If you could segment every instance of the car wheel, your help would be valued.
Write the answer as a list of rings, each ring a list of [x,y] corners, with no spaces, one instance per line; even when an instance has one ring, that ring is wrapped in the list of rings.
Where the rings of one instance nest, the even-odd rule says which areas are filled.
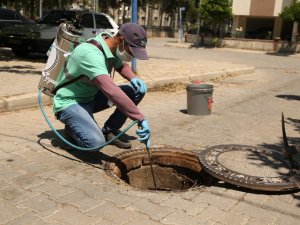
[[[27,48],[17,47],[12,47],[12,52],[18,57],[19,57],[23,58],[28,56],[29,54],[29,52]]]

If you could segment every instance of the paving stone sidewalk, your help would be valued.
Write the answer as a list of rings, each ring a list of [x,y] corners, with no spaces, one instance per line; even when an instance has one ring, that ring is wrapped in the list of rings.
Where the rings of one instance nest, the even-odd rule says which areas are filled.
[[[24,110],[19,112],[2,114],[0,118],[1,129],[0,134],[0,224],[10,225],[33,224],[88,225],[92,224],[117,225],[202,225],[297,225],[300,219],[299,212],[299,192],[283,193],[272,193],[249,191],[234,186],[216,182],[210,186],[193,189],[185,192],[159,192],[138,190],[116,181],[105,174],[104,164],[108,157],[124,151],[107,145],[101,152],[91,153],[72,151],[65,151],[44,121],[39,110]],[[239,80],[233,80],[231,86],[215,84],[215,107],[212,115],[204,117],[190,116],[179,111],[185,107],[186,93],[182,91],[177,93],[150,93],[140,106],[150,119],[153,132],[152,138],[153,144],[170,145],[189,150],[199,151],[208,145],[227,144],[231,143],[255,145],[268,144],[277,145],[280,139],[280,125],[278,117],[282,106],[291,119],[297,118],[299,107],[292,101],[274,97],[274,90],[279,94],[284,94],[287,86],[292,93],[296,93],[298,89],[295,79],[285,81],[286,77],[264,77],[252,75]],[[101,124],[111,114],[111,110],[96,115],[95,119]],[[290,121],[287,130],[290,137],[298,136]],[[263,87],[272,79],[277,80],[277,85],[267,90]],[[59,130],[63,128],[52,116],[51,120]],[[134,140],[132,148],[142,148],[141,144]],[[233,85],[254,78],[256,82],[248,82],[241,85]],[[135,129],[130,129],[127,134],[135,137]],[[46,107],[46,112],[51,115],[51,107]],[[258,92],[256,85],[260,85],[262,90]]]

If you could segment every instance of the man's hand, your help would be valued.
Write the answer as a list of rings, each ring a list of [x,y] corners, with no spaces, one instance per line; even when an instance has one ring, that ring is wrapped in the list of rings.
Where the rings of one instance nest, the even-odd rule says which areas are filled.
[[[141,129],[136,130],[137,136],[138,134],[140,138],[138,138],[139,141],[143,143],[145,143],[147,148],[150,148],[150,133],[151,133],[148,123],[146,119],[145,119],[138,124],[138,125]]]
[[[147,86],[143,80],[138,78],[132,78],[130,82],[131,84],[138,93],[145,94],[147,91]]]

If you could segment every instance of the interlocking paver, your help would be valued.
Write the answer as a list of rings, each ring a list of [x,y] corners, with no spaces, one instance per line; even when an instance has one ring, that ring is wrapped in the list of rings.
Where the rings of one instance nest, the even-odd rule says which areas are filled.
[[[31,211],[28,209],[22,209],[18,208],[14,205],[10,204],[10,201],[8,201],[0,197],[0,223],[2,224],[9,221],[14,219],[25,214],[29,213]]]
[[[222,196],[229,198],[238,199],[245,199],[246,193],[242,191],[230,189],[226,189],[222,194]]]
[[[197,218],[193,216],[188,215],[182,211],[180,210],[176,210],[165,217],[160,221],[164,224],[171,225],[184,225],[188,224],[191,225],[210,224],[214,223],[212,220],[211,222],[209,218]]]
[[[80,191],[77,191],[62,197],[56,200],[56,201],[61,203],[62,204],[68,204],[74,207],[78,208],[78,210],[84,213],[93,209],[104,204],[106,202],[102,199],[95,199],[90,197],[84,193]]]
[[[195,202],[199,202],[208,204],[213,205],[218,207],[219,209],[228,211],[238,203],[238,201],[237,199],[227,198],[224,197],[219,195],[212,194],[208,192],[203,192],[199,194],[192,200]]]
[[[282,215],[283,214],[279,215],[279,216],[276,222],[275,221],[275,225],[295,225],[299,223],[300,219],[298,218],[293,217],[286,215]]]
[[[18,208],[27,208],[37,213],[39,217],[44,218],[49,216],[53,214],[58,211],[59,204],[49,198],[48,197],[48,196],[41,194],[30,199],[22,202],[17,205]]]
[[[165,200],[170,197],[170,194],[165,192],[159,193],[152,191],[145,191],[141,190],[139,191],[135,191],[137,192],[133,193],[129,191],[126,192],[126,195],[141,198],[146,199],[150,202],[156,204],[163,202]]]
[[[140,214],[136,216],[126,224],[131,225],[139,225],[143,224],[148,225],[160,225],[161,223],[151,220],[149,216],[141,214]]]
[[[35,176],[32,174],[27,173],[23,175],[21,175],[12,179],[12,183],[13,182],[17,185],[21,186],[25,189],[30,189],[35,186],[37,186],[46,182],[46,180],[42,178]]]
[[[59,211],[52,215],[48,217],[46,221],[50,223],[51,224],[54,222],[66,225],[78,225],[89,224],[93,224],[101,220],[94,220],[96,219],[92,217],[82,213],[72,206],[64,205],[63,207],[59,209]]]
[[[11,182],[9,182],[6,180],[0,180],[0,190],[4,188],[6,188],[11,185]]]
[[[218,222],[222,224],[229,225],[240,225],[248,223],[246,222],[251,218],[248,216],[237,213],[234,213],[221,210],[217,207],[212,205],[210,205],[203,211],[199,213],[197,217],[200,218],[205,218],[210,219],[214,221]]]
[[[23,215],[11,220],[4,224],[7,225],[18,225],[22,224],[39,225],[48,225],[50,224],[44,221],[40,218],[39,218],[37,214],[31,213],[32,214],[27,214]],[[58,223],[52,222],[51,224],[55,225],[59,225]]]
[[[1,163],[0,164],[1,167],[0,174],[1,179],[4,179],[9,180],[14,178],[26,173],[26,171],[12,169],[11,167],[7,165],[8,164],[3,162]]]
[[[44,194],[48,195],[51,199],[55,199],[59,198],[76,191],[77,190],[71,189],[71,188],[64,185],[59,184],[52,180],[48,179],[46,182],[38,186],[33,187],[32,190],[33,190],[44,193]]]
[[[10,155],[4,152],[0,151],[0,160],[2,160],[10,158]]]
[[[25,190],[18,186],[12,185],[10,185],[0,190],[0,197],[7,200],[12,203],[19,203],[27,200],[38,195],[40,194],[38,192],[34,192],[27,190]]]
[[[262,225],[263,224],[273,224],[278,216],[278,212],[276,212],[259,207],[248,204],[244,202],[239,202],[231,211],[231,212],[239,214],[242,214],[250,217],[254,217],[255,219],[255,221],[260,221]]]
[[[100,173],[101,169],[95,168],[87,168],[85,169],[75,173],[76,176],[79,177],[83,178],[88,180],[94,184],[102,185],[103,183],[103,174]]]
[[[125,209],[130,212],[136,211],[144,214],[149,216],[152,220],[159,221],[164,217],[168,215],[172,210],[171,209],[167,207],[159,206],[156,204],[152,203],[149,201],[144,199],[140,199],[140,200],[135,202],[127,207]]]
[[[160,205],[170,208],[178,209],[182,210],[187,214],[191,216],[195,216],[200,213],[206,208],[208,207],[208,204],[206,203],[197,203],[190,201],[182,199],[182,196],[176,195],[175,195],[160,203]]]
[[[40,173],[39,175],[40,177],[53,180],[59,183],[59,184],[66,185],[75,181],[78,181],[78,183],[81,179],[73,175],[69,174],[68,174],[60,170],[56,169],[53,170]],[[48,162],[44,163],[47,164],[47,163]]]
[[[273,211],[277,211],[281,213],[282,214],[287,215],[291,215],[295,217],[299,217],[298,218],[300,222],[300,216],[299,214],[300,210],[296,202],[292,201],[294,202],[289,203],[283,202],[275,198],[271,198],[263,204],[266,207],[270,207]]]
[[[53,169],[48,167],[39,161],[34,161],[36,162],[27,162],[22,165],[22,166],[18,168],[20,169],[21,167],[22,171],[23,171],[33,175],[37,176],[41,173],[45,173],[45,172],[53,170]],[[14,152],[14,154],[16,153],[18,152]],[[31,157],[29,156],[28,156],[29,158]]]
[[[138,212],[126,211],[119,208],[112,203],[108,202],[105,202],[104,204],[88,212],[87,214],[96,218],[102,218],[102,219],[110,221],[113,224],[118,224],[122,225],[123,224],[127,224],[133,219],[140,214]]]
[[[265,203],[270,197],[269,196],[265,194],[265,195],[263,194],[259,195],[251,193],[246,193],[244,197],[244,201],[256,204],[260,204],[261,205]]]
[[[128,196],[125,192],[124,194],[116,191],[112,191],[110,192],[103,192],[102,195],[105,200],[110,202],[117,206],[118,207],[124,208],[130,205],[130,204],[140,200],[140,198],[132,196]]]

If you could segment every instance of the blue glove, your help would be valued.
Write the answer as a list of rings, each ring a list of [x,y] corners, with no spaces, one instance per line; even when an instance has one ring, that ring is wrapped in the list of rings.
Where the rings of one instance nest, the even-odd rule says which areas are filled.
[[[147,91],[147,86],[143,80],[138,78],[132,78],[130,82],[131,84],[138,93],[145,94]]]
[[[138,125],[141,129],[136,130],[136,134],[141,138],[138,138],[139,141],[143,143],[145,143],[147,148],[150,148],[150,133],[151,133],[148,123],[146,119],[145,119],[138,124]]]

